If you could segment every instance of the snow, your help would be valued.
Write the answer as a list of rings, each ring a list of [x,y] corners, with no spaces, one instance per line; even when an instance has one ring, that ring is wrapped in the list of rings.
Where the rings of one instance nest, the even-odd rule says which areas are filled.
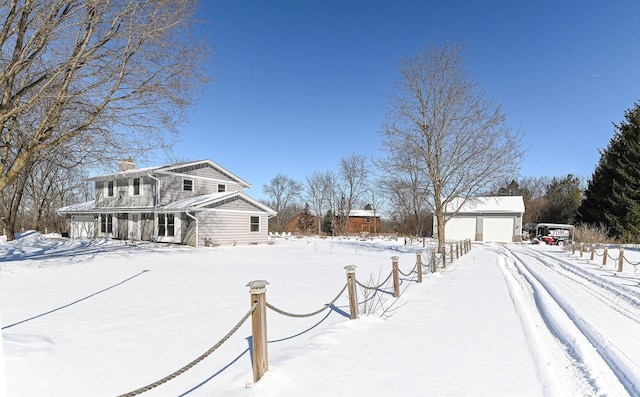
[[[315,396],[338,395],[365,396],[387,395],[480,396],[640,396],[640,279],[638,272],[640,252],[626,248],[623,272],[617,272],[617,249],[611,246],[607,266],[602,266],[602,249],[593,261],[555,246],[518,244],[502,245],[474,243],[471,252],[433,273],[426,273],[419,284],[415,272],[401,278],[401,296],[395,299],[388,283],[375,293],[358,287],[360,318],[351,321],[346,291],[330,309],[308,318],[292,318],[267,309],[269,370],[259,382],[253,382],[248,339],[252,331],[248,320],[219,349],[187,371],[142,396]],[[400,271],[410,273],[420,250],[426,263],[431,244],[382,238],[364,241],[354,239],[278,238],[270,245],[199,248],[143,243],[132,246],[116,240],[73,240],[27,232],[11,243],[0,239],[0,314],[4,367],[0,395],[15,396],[111,396],[123,394],[161,379],[186,365],[220,341],[250,309],[249,281],[267,280],[267,303],[285,311],[298,314],[314,312],[333,300],[346,283],[345,265],[357,265],[356,277],[362,284],[377,285],[386,279],[392,267],[391,256],[398,256]]]

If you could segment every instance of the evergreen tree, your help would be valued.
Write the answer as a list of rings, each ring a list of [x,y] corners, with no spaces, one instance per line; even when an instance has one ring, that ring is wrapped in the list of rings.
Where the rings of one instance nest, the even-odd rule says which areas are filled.
[[[580,179],[572,174],[568,174],[565,178],[558,178],[554,177],[547,187],[546,197],[548,205],[546,217],[548,222],[559,223],[567,223],[572,224],[576,217],[577,210],[581,204],[582,192],[582,184]]]
[[[328,210],[322,221],[322,232],[326,233],[328,235],[333,235],[333,229],[335,221],[335,218],[332,211]]]
[[[305,234],[309,234],[313,228],[315,223],[315,218],[310,212],[310,207],[308,203],[306,203],[304,208],[300,215],[297,225],[297,228]]]
[[[633,108],[625,112],[625,119],[619,125],[615,125],[616,131],[605,150],[600,152],[601,157],[585,192],[585,196],[579,209],[578,221],[595,225],[599,224],[608,227],[612,236],[618,237],[630,242],[636,242],[640,240],[640,103],[636,103]]]

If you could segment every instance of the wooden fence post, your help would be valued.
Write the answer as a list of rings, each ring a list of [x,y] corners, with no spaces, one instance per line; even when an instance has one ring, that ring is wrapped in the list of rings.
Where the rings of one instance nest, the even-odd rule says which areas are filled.
[[[422,283],[422,252],[417,250],[416,255],[416,259],[417,277],[417,281],[418,283]]]
[[[446,246],[447,245],[443,246],[443,251],[441,255],[442,255],[443,270],[444,269],[446,269]]]
[[[461,243],[459,242],[457,243],[456,244],[456,260],[457,258],[458,260],[461,255]]]
[[[575,253],[575,243],[573,243],[571,244],[572,250],[572,255],[576,254]]]
[[[592,243],[590,246],[591,251],[590,258],[591,261],[594,260],[595,251],[594,246]]]
[[[251,301],[251,305],[258,304],[252,315],[252,339],[253,361],[253,378],[254,382],[258,382],[268,369],[267,331],[266,324],[266,287],[269,283],[264,280],[256,280],[248,283],[247,286],[250,287]]]
[[[450,247],[450,262],[453,263],[454,259],[454,252],[453,245],[451,242]]]
[[[398,265],[398,261],[399,257],[397,256],[393,256],[391,257],[392,261],[393,285],[393,289],[394,291],[393,296],[395,297],[399,297],[399,284]]]
[[[624,249],[625,248],[621,247],[619,249],[619,259],[618,268],[618,272],[622,272],[623,271],[624,253]]]
[[[358,268],[354,265],[349,265],[344,267],[346,271],[350,310],[350,319],[354,319],[358,318],[358,312],[357,297],[355,269]]]
[[[583,257],[584,249],[584,243],[581,242],[580,245],[580,255],[578,256]]]
[[[432,273],[436,273],[437,271],[437,259],[435,249],[431,251],[431,257]]]
[[[603,257],[602,266],[606,266],[608,253],[608,248],[606,245],[604,248],[604,252]]]

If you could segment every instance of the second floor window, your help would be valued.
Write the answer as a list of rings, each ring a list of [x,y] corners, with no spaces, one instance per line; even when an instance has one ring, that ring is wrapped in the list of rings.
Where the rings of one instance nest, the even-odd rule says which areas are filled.
[[[132,182],[133,188],[133,195],[140,195],[140,178],[133,178],[133,184]]]
[[[226,192],[226,185],[222,184],[218,184],[218,192]]]
[[[108,181],[107,184],[107,196],[109,197],[113,197],[114,195],[114,181]]]
[[[183,191],[193,191],[193,180],[187,179],[183,179]]]

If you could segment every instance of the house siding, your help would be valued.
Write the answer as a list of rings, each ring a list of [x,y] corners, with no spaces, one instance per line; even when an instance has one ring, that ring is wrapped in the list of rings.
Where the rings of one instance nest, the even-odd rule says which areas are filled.
[[[346,227],[348,233],[360,233],[364,232],[373,233],[378,233],[380,225],[380,219],[377,217],[368,217],[369,221],[367,223],[367,217],[349,217]]]
[[[233,192],[241,190],[241,187],[236,183],[232,181],[219,181],[197,178],[190,178],[190,175],[164,175],[159,178],[161,187],[160,205],[165,205],[174,201],[180,200],[205,194],[214,193],[218,192],[218,184],[226,184],[226,192]],[[183,191],[183,179],[193,179],[193,191]]]
[[[245,200],[237,197],[216,204],[197,214],[199,222],[199,245],[204,245],[207,243],[218,245],[264,243],[268,241],[268,216],[261,210]],[[259,231],[255,232],[250,232],[251,220],[252,215],[260,217]]]
[[[232,211],[228,210],[210,210],[198,214],[199,226],[199,245],[205,245],[209,243],[216,245],[266,243],[268,240],[268,218],[263,213],[257,212]],[[250,224],[252,215],[260,218],[259,232],[250,232]]]
[[[241,187],[235,182],[231,176],[218,170],[207,164],[205,166],[204,163],[202,167],[192,167],[176,168],[171,170],[171,172],[176,173],[198,177],[212,179],[216,180],[218,182],[231,182],[239,187],[237,190],[241,190]]]
[[[132,195],[133,178],[129,177],[125,178],[116,178],[108,180],[100,180],[95,182],[95,199],[97,208],[106,208],[127,207],[136,208],[153,207],[154,203],[154,188],[149,177],[145,176],[140,176],[140,195]],[[110,180],[114,182],[114,193],[112,197],[107,197],[107,185]]]

